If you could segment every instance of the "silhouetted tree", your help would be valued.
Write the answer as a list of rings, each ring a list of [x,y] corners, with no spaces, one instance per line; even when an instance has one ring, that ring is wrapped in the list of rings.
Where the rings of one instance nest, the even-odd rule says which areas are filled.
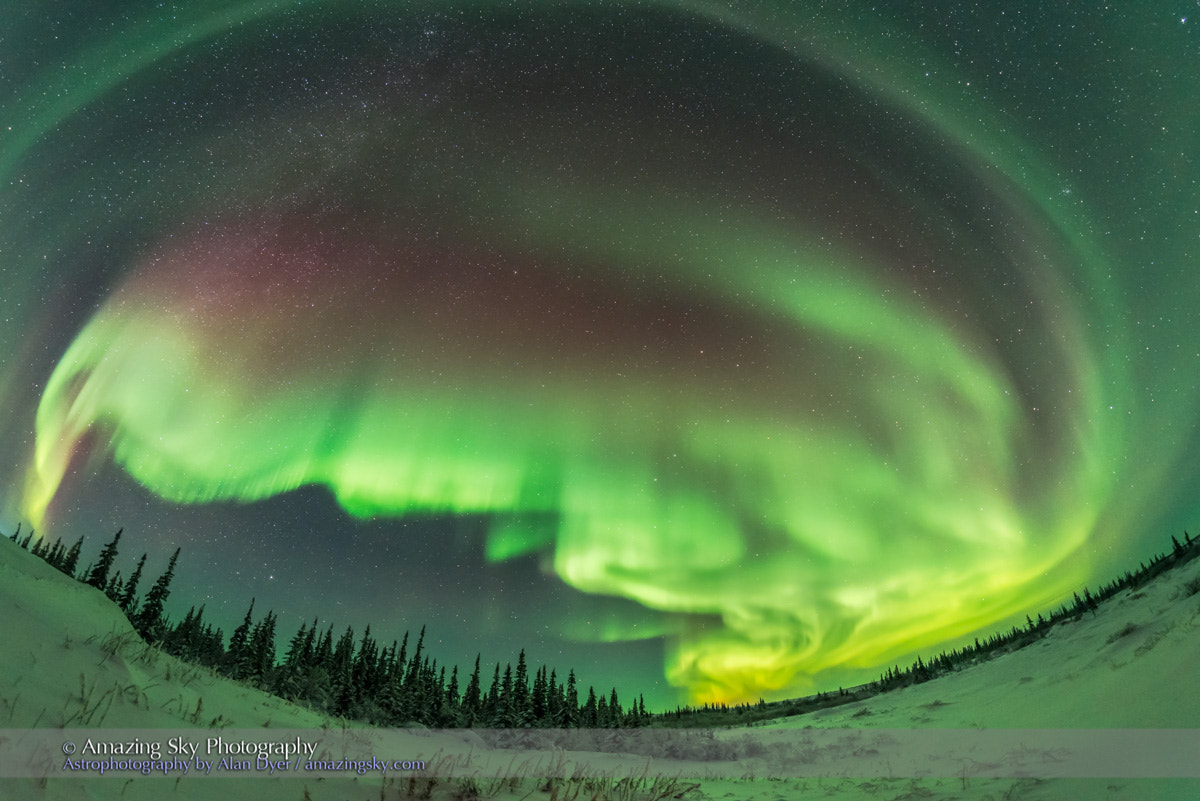
[[[248,649],[249,637],[253,623],[252,616],[256,598],[252,599],[243,620],[232,634],[222,667],[222,672],[229,677],[236,679],[241,679],[248,675],[250,664]]]
[[[267,614],[254,628],[250,636],[247,648],[249,663],[249,677],[261,688],[267,688],[270,684],[275,662],[275,632],[277,619],[273,611],[269,610]]]
[[[123,529],[118,529],[112,540],[104,546],[96,562],[87,576],[85,583],[103,591],[108,581],[108,574],[117,554],[118,545]]]
[[[562,705],[558,725],[562,727],[574,727],[580,723],[580,714],[576,676],[571,668],[565,688],[565,694]]]
[[[162,639],[163,610],[165,602],[170,592],[170,587],[176,563],[181,550],[177,548],[169,560],[167,569],[156,581],[148,593],[134,623],[136,629],[148,640],[157,641]]]
[[[133,573],[130,578],[124,585],[119,594],[117,602],[121,608],[128,616],[136,606],[136,594],[137,588],[147,556],[147,554],[143,553]]]
[[[598,725],[598,704],[596,695],[594,691],[594,687],[589,686],[587,699],[580,713],[580,725],[584,727],[594,727]]]
[[[472,674],[469,680],[461,702],[462,713],[460,719],[460,725],[467,726],[473,726],[478,719],[481,705],[480,662],[481,656],[477,654]]]
[[[76,572],[84,538],[80,536],[68,551],[60,568],[65,574],[74,578]]]

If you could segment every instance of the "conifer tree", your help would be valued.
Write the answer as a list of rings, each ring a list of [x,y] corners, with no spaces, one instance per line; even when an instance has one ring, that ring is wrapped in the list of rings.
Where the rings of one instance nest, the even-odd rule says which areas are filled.
[[[477,654],[473,671],[462,699],[462,726],[473,726],[477,721],[481,706],[480,662],[481,656]]]
[[[440,714],[442,699],[445,693],[443,672],[439,679],[440,668],[436,660],[426,656],[419,677],[419,684],[413,699],[414,719],[426,725],[435,725]]]
[[[306,623],[302,621],[300,628],[290,641],[284,660],[284,665],[290,668],[296,668],[308,662],[309,655],[307,651],[308,645],[311,641],[311,632],[308,628]]]
[[[82,534],[67,552],[60,568],[66,575],[74,577],[78,566],[78,562],[82,547],[83,539]]]
[[[151,640],[161,640],[162,636],[161,630],[164,605],[169,594],[175,566],[181,550],[177,548],[169,560],[167,569],[159,578],[148,593],[135,622],[135,626],[143,636]]]
[[[189,635],[193,629],[195,614],[195,606],[189,608],[183,620],[168,631],[163,641],[163,649],[170,654],[186,659],[187,644],[189,639]]]
[[[190,608],[183,621],[164,635],[164,650],[185,660],[206,663],[211,651],[210,634],[211,630],[202,623],[205,606],[201,605],[198,610],[194,607]]]
[[[316,646],[314,647],[313,660],[314,665],[327,668],[331,665],[333,652],[332,629],[332,624],[330,624],[322,635]]]
[[[407,668],[407,650],[410,631],[406,630],[403,636],[398,653],[394,659],[392,669],[396,674],[398,678],[398,683],[402,684],[406,676]]]
[[[309,627],[301,647],[301,653],[298,659],[298,664],[306,668],[310,667],[315,656],[316,634],[318,620],[315,616],[312,625]]]
[[[277,618],[273,611],[269,610],[267,614],[255,627],[250,636],[247,649],[249,660],[249,676],[261,689],[269,686],[271,680],[275,662],[275,633]]]
[[[506,663],[504,675],[500,685],[497,704],[490,725],[497,728],[507,728],[513,726],[513,674],[511,663]]]
[[[252,615],[256,598],[252,598],[248,609],[241,624],[236,628],[231,636],[222,671],[226,675],[235,679],[240,679],[246,676],[249,668],[248,643],[253,620]]]
[[[532,715],[527,663],[524,648],[519,653],[518,664],[513,678],[512,697],[509,706],[510,725],[517,727],[529,727],[532,723]]]
[[[489,690],[484,698],[481,710],[481,720],[486,721],[489,726],[496,714],[499,703],[500,689],[500,669],[498,661],[494,669],[494,673]]]
[[[547,713],[544,725],[551,726],[561,725],[560,717],[564,702],[563,693],[563,687],[557,685],[557,677],[556,670],[552,668],[548,679],[546,692],[547,700]]]
[[[424,636],[427,628],[423,625],[419,635],[418,642],[411,661],[408,673],[405,680],[405,686],[415,689],[419,677],[419,673],[421,665],[421,659]]]
[[[533,725],[543,726],[548,716],[547,701],[547,683],[545,666],[541,666],[536,673],[530,699],[530,717]]]
[[[63,572],[63,566],[65,562],[66,554],[66,548],[62,543],[61,538],[56,540],[47,561],[55,568]]]
[[[580,712],[576,679],[573,669],[570,669],[567,680],[560,718],[559,725],[563,727],[572,727],[578,725],[580,719],[579,714]]]
[[[598,725],[598,704],[596,695],[594,691],[594,687],[589,686],[588,695],[580,716],[580,725],[584,727],[594,727]]]
[[[334,710],[339,715],[347,716],[354,702],[354,691],[352,685],[352,672],[354,649],[354,636],[352,628],[348,626],[346,630],[340,638],[334,648],[329,673],[333,692]]]
[[[65,549],[59,537],[48,550],[45,556],[45,560],[48,564],[57,569],[61,569],[62,563],[65,557]]]
[[[449,710],[452,715],[457,712],[460,706],[459,685],[458,672],[457,665],[453,666],[449,685],[447,688],[445,696],[445,707]]]
[[[357,709],[374,698],[380,688],[377,680],[378,658],[378,645],[370,633],[369,623],[365,628],[363,636],[351,666],[352,706]]]
[[[109,572],[117,554],[118,545],[123,529],[118,529],[112,540],[104,546],[96,562],[87,576],[85,583],[103,591],[107,585]]]
[[[202,630],[202,635],[198,648],[198,660],[201,664],[211,667],[216,667],[221,664],[225,656],[223,631],[219,628],[214,630],[211,625],[205,624]]]
[[[327,711],[331,708],[332,692],[329,669],[333,659],[332,626],[331,624],[317,641],[316,632],[318,620],[314,619],[311,632],[313,643],[307,663],[300,667],[298,677],[297,695],[311,704],[314,708]]]
[[[119,570],[110,576],[109,580],[103,590],[104,594],[115,603],[119,598],[122,585],[122,577]]]
[[[437,672],[437,677],[427,689],[426,695],[427,701],[426,713],[424,722],[430,725],[438,725],[445,728],[446,705],[445,701],[447,692],[446,690],[445,669],[443,665]],[[433,665],[436,667],[436,660]]]
[[[130,578],[124,585],[119,594],[117,602],[121,609],[128,616],[136,606],[136,593],[145,562],[147,558],[147,554],[143,553],[133,573]]]

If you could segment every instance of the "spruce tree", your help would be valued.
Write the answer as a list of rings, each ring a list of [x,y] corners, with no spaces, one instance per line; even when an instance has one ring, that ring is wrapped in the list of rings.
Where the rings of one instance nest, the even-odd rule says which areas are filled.
[[[74,577],[78,566],[78,562],[84,537],[80,536],[67,553],[60,569],[69,576]]]
[[[318,620],[315,616],[313,622],[309,628],[300,649],[301,653],[299,658],[296,664],[306,667],[310,666],[314,658],[315,652],[315,639]]]
[[[595,727],[598,722],[598,708],[597,699],[593,687],[589,685],[588,696],[580,715],[580,725],[584,727]]]
[[[517,727],[526,727],[531,725],[533,720],[528,677],[528,670],[524,648],[520,652],[517,668],[513,678],[512,697],[509,706],[510,725]]]
[[[530,723],[540,726],[544,725],[548,715],[547,706],[547,683],[545,666],[541,666],[536,673],[530,697]]]
[[[445,718],[447,709],[445,703],[446,691],[445,669],[443,665],[437,672],[437,677],[426,690],[427,706],[424,722],[429,725],[437,725],[444,728],[446,724]],[[433,665],[436,669],[436,660]]]
[[[498,728],[508,728],[514,726],[514,693],[513,674],[511,663],[506,663],[505,670],[499,689],[498,701],[492,717],[491,726]]]
[[[46,557],[46,562],[53,567],[61,571],[62,565],[65,559],[66,549],[59,537],[55,542],[49,551]]]
[[[550,676],[547,682],[546,697],[547,695],[545,725],[550,726],[558,726],[562,725],[561,715],[564,704],[563,691],[562,687],[557,686],[556,669],[551,669]]]
[[[270,609],[266,616],[255,627],[251,634],[247,648],[249,660],[249,676],[261,688],[266,688],[271,682],[275,661],[275,633],[277,617]]]
[[[493,678],[490,687],[485,696],[481,708],[481,720],[486,721],[490,725],[492,720],[496,713],[499,704],[500,686],[500,667],[498,661],[495,665]]]
[[[459,683],[457,664],[452,669],[450,682],[447,688],[445,698],[445,707],[449,711],[451,722],[455,719],[460,708]]]
[[[398,654],[395,656],[392,668],[398,676],[399,683],[402,684],[406,674],[407,668],[407,650],[410,631],[406,630],[402,639]]]
[[[118,545],[123,529],[118,529],[112,540],[104,546],[96,562],[88,575],[85,583],[103,591],[108,581],[108,574],[117,555]]]
[[[560,727],[572,727],[579,724],[579,705],[576,676],[571,668],[565,688],[565,696],[562,709]]]
[[[460,725],[471,727],[477,722],[481,706],[480,662],[481,656],[477,654],[473,672],[469,680],[461,702],[462,713]]]
[[[169,560],[168,568],[158,579],[147,594],[146,598],[135,622],[135,626],[143,636],[149,640],[160,640],[163,615],[164,604],[170,592],[170,583],[172,579],[175,566],[181,550],[177,548]]]
[[[229,645],[225,655],[222,671],[225,675],[235,679],[244,678],[249,668],[249,662],[247,646],[252,625],[252,614],[256,599],[252,598],[248,609],[241,624],[236,628],[231,636]]]
[[[332,662],[333,647],[332,632],[332,624],[330,624],[317,643],[313,650],[313,665],[328,669]]]
[[[419,637],[417,645],[411,660],[410,666],[405,681],[405,686],[411,689],[415,689],[419,678],[419,673],[421,665],[421,658],[426,628],[423,624]]]
[[[620,705],[615,687],[613,687],[609,698],[608,705],[610,720],[610,725],[617,727],[621,726],[622,722],[622,710]]]
[[[219,628],[214,630],[210,625],[204,625],[204,643],[202,647],[200,660],[202,664],[212,667],[219,667],[225,659],[224,638],[223,630]]]
[[[136,594],[137,588],[147,556],[147,554],[143,553],[133,573],[130,578],[124,585],[119,594],[118,603],[123,612],[128,616],[136,606]]]
[[[333,691],[330,671],[333,658],[332,625],[331,623],[313,647],[308,666],[301,672],[301,684],[298,691],[300,695],[316,708],[325,711],[330,709],[333,696]],[[313,631],[315,636],[317,620],[313,620]]]
[[[169,631],[164,639],[164,649],[169,653],[189,661],[199,661],[206,646],[202,624],[204,605],[198,610],[191,606],[183,621]]]
[[[354,633],[349,625],[346,630],[339,639],[334,649],[329,670],[333,696],[334,710],[336,714],[347,716],[356,699],[352,683],[352,673],[354,649]]]
[[[378,645],[370,633],[370,626],[367,625],[351,667],[352,701],[352,706],[356,708],[361,706],[369,699],[373,698],[380,688],[376,679],[378,662]]]
[[[109,577],[109,579],[103,590],[104,594],[111,600],[116,603],[119,597],[123,581],[120,571],[117,571]]]
[[[290,641],[284,660],[284,665],[290,668],[294,668],[305,663],[309,657],[306,648],[306,643],[311,643],[311,633],[306,624],[302,622],[300,628]]]

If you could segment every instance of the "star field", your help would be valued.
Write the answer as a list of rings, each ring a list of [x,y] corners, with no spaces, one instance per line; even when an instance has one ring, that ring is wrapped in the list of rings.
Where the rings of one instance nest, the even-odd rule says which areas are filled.
[[[546,656],[621,677],[664,702],[778,698],[874,675],[878,666],[1046,607],[1146,554],[1167,531],[1193,524],[1199,340],[1190,312],[1200,289],[1195,36],[1185,4],[1036,10],[945,2],[944,7],[690,2],[580,4],[243,3],[126,7],[83,21],[67,5],[16,14],[16,33],[3,44],[0,262],[0,444],[8,454],[5,518],[28,520],[48,534],[123,524],[166,553],[184,543],[179,594],[227,599],[234,620],[255,593],[296,619],[441,630],[449,660],[466,664],[478,643],[515,650],[529,637]]]

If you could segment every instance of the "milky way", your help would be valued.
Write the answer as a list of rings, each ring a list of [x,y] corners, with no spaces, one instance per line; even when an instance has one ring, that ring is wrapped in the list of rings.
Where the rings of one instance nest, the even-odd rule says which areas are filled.
[[[112,462],[166,506],[241,503],[253,521],[262,501],[307,486],[326,487],[350,521],[396,520],[395,537],[438,536],[412,520],[482,520],[478,557],[496,568],[531,555],[581,597],[630,599],[643,610],[637,626],[557,623],[559,636],[609,641],[664,637],[666,679],[696,701],[790,695],[1045,606],[1154,543],[1150,523],[1187,523],[1185,448],[1195,442],[1197,338],[1182,310],[1197,294],[1196,164],[1181,147],[1198,133],[1176,58],[1196,59],[1190,21],[1152,11],[1131,21],[1072,11],[1083,34],[1063,35],[1053,14],[876,18],[873,13],[692,3],[543,5],[520,12],[487,4],[371,4],[351,13],[338,4],[298,3],[131,13],[104,27],[26,20],[7,94],[0,216],[6,295],[0,375],[14,514],[53,532],[79,482]],[[1068,68],[1056,59],[1088,42],[1100,52]]]

